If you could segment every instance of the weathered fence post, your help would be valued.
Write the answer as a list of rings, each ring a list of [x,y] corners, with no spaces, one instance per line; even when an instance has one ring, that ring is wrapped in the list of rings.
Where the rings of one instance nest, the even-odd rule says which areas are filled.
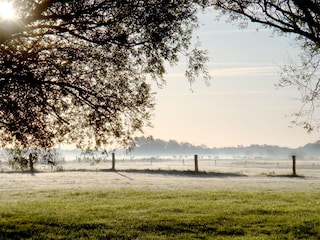
[[[115,153],[112,153],[112,170],[115,170]]]
[[[292,167],[293,171],[293,176],[296,176],[296,156],[294,155],[292,155],[292,165],[293,163]]]
[[[34,164],[33,159],[34,161],[34,157],[31,152],[29,155],[29,162],[30,172],[34,172],[34,165],[33,167]]]
[[[194,155],[195,167],[195,172],[198,172],[198,155]]]

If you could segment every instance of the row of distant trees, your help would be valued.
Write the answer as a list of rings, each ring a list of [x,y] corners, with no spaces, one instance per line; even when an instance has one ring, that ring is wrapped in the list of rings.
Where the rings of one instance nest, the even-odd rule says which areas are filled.
[[[197,26],[197,12],[211,7],[242,27],[248,22],[256,22],[281,34],[295,34],[297,44],[302,48],[301,63],[288,62],[283,68],[279,86],[296,86],[301,91],[302,107],[296,114],[295,124],[301,124],[308,132],[319,127],[318,117],[314,114],[318,107],[319,94],[320,38],[320,4],[318,0],[258,0],[254,1],[232,0],[160,0],[132,1],[124,0],[117,1],[103,0],[23,0],[14,2],[16,17],[12,19],[0,19],[0,139],[2,148],[23,149],[50,149],[61,143],[72,143],[83,149],[107,149],[115,144],[128,148],[135,136],[150,124],[150,118],[154,105],[154,95],[151,89],[149,79],[156,82],[160,85],[164,83],[165,64],[175,65],[182,56],[187,58],[186,77],[191,83],[202,75],[208,82],[210,78],[205,64],[208,60],[205,50],[200,49],[198,45],[192,46],[193,33]]]
[[[194,154],[198,154],[199,159],[215,159],[215,160],[227,158],[240,159],[290,159],[294,154],[299,160],[320,160],[320,156],[319,152],[320,142],[306,144],[305,146],[294,149],[284,147],[265,145],[257,145],[217,148],[210,148],[206,146],[196,146],[189,143],[180,143],[174,140],[166,141],[158,139],[152,140],[142,137],[136,140],[136,147],[129,153],[125,151],[116,150],[115,158],[119,160],[124,158],[137,159],[160,160],[169,157],[173,159],[190,159],[194,157]],[[9,165],[15,170],[27,170],[34,171],[34,166],[41,164],[48,164],[53,168],[58,167],[66,161],[65,157],[69,156],[69,160],[74,160],[79,163],[86,163],[95,164],[111,160],[111,154],[104,154],[100,152],[82,152],[79,150],[62,150],[57,149],[48,151],[43,150],[39,151],[35,150],[11,150],[3,153],[2,159],[8,159]],[[71,155],[73,159],[70,159]]]
[[[150,140],[150,139],[144,137],[136,139],[136,147],[132,150],[132,155],[145,156],[173,156],[175,155],[180,156],[184,156],[188,155],[191,157],[195,154],[199,154],[199,156],[239,156],[251,158],[259,156],[265,158],[286,158],[286,159],[292,155],[296,155],[300,159],[316,159],[320,158],[319,148],[320,146],[320,142],[312,143],[306,145],[298,148],[292,149],[293,148],[275,146],[267,145],[260,145],[240,146],[234,147],[214,148],[210,148],[204,145],[200,146],[196,146],[189,143],[180,143],[174,140],[166,141],[159,139]]]

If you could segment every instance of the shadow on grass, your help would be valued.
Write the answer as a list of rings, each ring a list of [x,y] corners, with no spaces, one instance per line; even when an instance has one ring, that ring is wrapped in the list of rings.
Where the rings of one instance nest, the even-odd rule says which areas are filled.
[[[236,177],[247,177],[247,175],[240,173],[233,173],[211,172],[199,171],[197,172],[189,170],[185,171],[181,170],[173,170],[151,169],[130,169],[124,170],[102,169],[61,169],[57,171],[41,171],[35,170],[34,172],[26,171],[10,171],[0,172],[0,173],[13,174],[15,173],[36,175],[38,174],[52,172],[52,173],[63,172],[104,172],[115,173],[124,177],[132,179],[125,174],[128,173],[150,174],[154,175],[163,175],[180,177],[184,177],[207,178],[213,178]]]
[[[159,170],[149,169],[141,169],[143,170],[137,169],[127,169],[129,170],[125,170],[113,171],[119,174],[128,173],[139,173],[143,174],[162,175],[172,176],[183,177],[193,177],[198,178],[196,177],[207,178],[212,178],[217,177],[221,178],[226,177],[246,177],[247,175],[240,173],[228,173],[212,172],[198,171],[198,172],[187,170],[189,171],[169,170],[165,170],[157,169]]]
[[[289,178],[298,178],[305,179],[305,176],[299,175],[287,174],[283,174],[285,175],[266,175],[269,177],[274,177]]]
[[[248,177],[248,175],[238,172],[212,172],[200,171],[196,172],[191,170],[175,170],[153,169],[123,169],[119,170],[109,169],[65,169],[61,168],[61,169],[50,171],[43,171],[37,170],[31,171],[27,170],[21,171],[1,171],[0,173],[12,174],[16,173],[25,174],[29,174],[33,176],[38,174],[52,172],[52,173],[63,172],[104,172],[115,173],[130,180],[134,180],[125,174],[127,173],[150,174],[155,175],[162,175],[180,177],[208,178],[216,178],[239,177]],[[273,172],[268,173],[261,173],[255,176],[261,176],[273,178],[286,178],[305,179],[306,177],[302,175],[286,174],[277,174]]]
[[[306,177],[302,175],[292,174],[276,174],[272,172],[273,173],[261,173],[259,176],[273,177],[278,178],[296,178],[305,179]]]

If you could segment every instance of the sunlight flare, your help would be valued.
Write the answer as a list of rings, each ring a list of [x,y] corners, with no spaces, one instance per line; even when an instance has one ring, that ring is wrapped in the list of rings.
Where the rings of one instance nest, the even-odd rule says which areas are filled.
[[[15,11],[13,6],[11,2],[5,1],[0,1],[0,18],[6,20],[10,20],[15,18]]]

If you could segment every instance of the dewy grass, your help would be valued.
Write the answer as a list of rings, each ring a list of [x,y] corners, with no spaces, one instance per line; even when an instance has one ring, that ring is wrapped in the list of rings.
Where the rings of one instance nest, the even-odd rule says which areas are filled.
[[[2,191],[0,198],[0,239],[197,239],[316,239],[320,239],[320,193],[305,193],[294,192],[276,193],[272,192],[194,191],[108,190],[104,191],[98,190],[79,191],[65,190],[54,190],[50,191],[34,191],[18,192]]]

